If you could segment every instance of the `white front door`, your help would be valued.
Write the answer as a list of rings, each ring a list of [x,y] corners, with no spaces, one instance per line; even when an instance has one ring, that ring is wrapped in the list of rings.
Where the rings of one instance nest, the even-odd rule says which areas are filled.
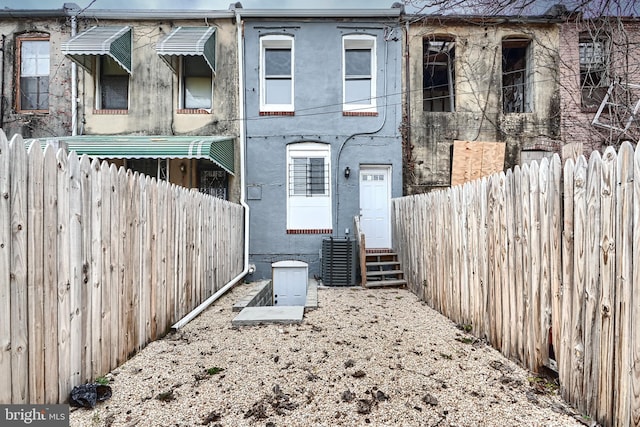
[[[362,230],[365,235],[366,248],[391,248],[390,205],[391,185],[390,180],[390,167],[378,166],[364,166],[360,168],[359,184],[360,194],[360,221]]]

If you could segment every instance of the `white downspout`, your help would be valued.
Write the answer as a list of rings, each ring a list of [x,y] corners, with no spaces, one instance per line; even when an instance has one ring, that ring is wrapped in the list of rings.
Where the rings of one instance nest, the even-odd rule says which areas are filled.
[[[72,83],[71,92],[71,98],[72,96],[71,104],[72,118],[71,128],[72,136],[77,136],[77,100],[78,96],[77,81],[77,66],[74,60],[71,63],[71,85]],[[77,32],[77,22],[76,17],[74,14],[71,18],[71,37],[75,36]]]
[[[238,282],[248,273],[253,272],[255,267],[249,265],[249,207],[246,202],[245,197],[245,146],[246,142],[245,129],[245,111],[244,92],[243,29],[240,13],[236,10],[235,14],[237,30],[238,67],[239,107],[239,139],[240,177],[241,185],[240,202],[244,209],[244,267],[243,271],[184,317],[171,327],[175,330],[181,328],[207,308],[211,304],[222,296]]]

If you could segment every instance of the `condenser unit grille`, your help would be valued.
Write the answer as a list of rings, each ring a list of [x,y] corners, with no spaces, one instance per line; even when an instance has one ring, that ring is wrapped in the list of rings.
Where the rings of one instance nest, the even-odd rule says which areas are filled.
[[[331,286],[354,286],[357,282],[357,258],[356,243],[354,239],[342,238],[343,239],[333,238],[324,238],[322,244],[322,280],[324,285]]]

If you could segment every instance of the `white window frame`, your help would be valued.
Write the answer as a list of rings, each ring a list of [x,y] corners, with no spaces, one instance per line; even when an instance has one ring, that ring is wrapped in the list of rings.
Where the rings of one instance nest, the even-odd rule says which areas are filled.
[[[260,112],[293,112],[295,95],[294,89],[295,71],[295,62],[294,37],[289,35],[267,35],[260,38]],[[267,103],[266,94],[267,79],[266,72],[266,49],[289,49],[291,53],[290,93],[291,95],[290,103],[282,104],[271,104]]]
[[[329,144],[307,142],[309,143],[302,143],[288,144],[286,151],[287,158],[286,165],[286,172],[287,230],[332,230],[331,152]],[[323,158],[326,177],[324,194],[294,194],[291,172],[295,158]]]
[[[179,109],[200,110],[205,110],[211,112],[213,104],[213,87],[214,81],[213,76],[213,72],[209,75],[210,81],[209,106],[207,107],[187,107],[185,102],[186,96],[186,85],[185,78],[186,80],[185,71],[185,56],[180,56],[178,77],[179,79]],[[205,63],[206,66],[206,60]]]
[[[376,66],[377,62],[376,47],[376,37],[369,35],[344,35],[342,41],[342,72],[343,94],[343,111],[358,112],[376,112],[376,89],[377,85]],[[350,49],[369,49],[371,53],[370,97],[370,102],[366,104],[362,103],[347,103],[347,86],[346,63],[346,51]]]

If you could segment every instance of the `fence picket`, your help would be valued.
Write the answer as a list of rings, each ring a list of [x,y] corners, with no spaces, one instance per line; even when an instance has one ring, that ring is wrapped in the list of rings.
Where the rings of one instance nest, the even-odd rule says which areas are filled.
[[[571,401],[573,397],[571,383],[572,349],[571,332],[571,328],[573,305],[573,285],[572,281],[573,271],[573,241],[574,237],[573,230],[573,218],[574,206],[573,202],[574,186],[574,172],[575,166],[573,160],[570,159],[565,162],[563,187],[564,199],[563,239],[562,250],[563,267],[562,304],[562,311],[563,315],[560,333],[561,338],[558,359],[558,366],[561,395],[566,401]]]
[[[508,335],[508,357],[518,359],[517,351],[517,342],[518,338],[517,327],[518,312],[516,303],[517,295],[520,291],[516,283],[515,252],[515,230],[516,232],[514,209],[515,202],[514,191],[515,178],[513,170],[509,170],[506,175],[505,188],[505,211],[506,233],[507,254],[505,262],[505,267],[507,270],[505,277],[506,281],[505,286],[508,292],[508,299],[506,304],[509,309],[508,315],[505,324],[505,335]]]
[[[630,393],[630,374],[632,370],[631,353],[631,314],[633,267],[633,190],[633,150],[629,142],[624,142],[620,148],[618,155],[618,175],[616,220],[617,224],[616,233],[617,254],[616,259],[615,316],[614,320],[616,332],[614,346],[616,352],[614,360],[614,371],[616,375],[614,386],[615,425],[622,426],[630,426]]]
[[[586,215],[588,219],[585,239],[587,251],[586,255],[585,286],[584,290],[585,300],[584,323],[584,367],[583,388],[585,395],[585,414],[595,415],[595,397],[599,387],[598,383],[599,377],[598,372],[600,368],[598,346],[600,342],[600,324],[597,320],[599,295],[599,248],[601,224],[600,219],[600,181],[602,160],[598,152],[593,152],[590,157],[588,166],[586,190]]]
[[[636,147],[634,158],[634,187],[633,228],[633,255],[632,259],[635,261],[633,265],[633,282],[635,285],[632,290],[632,294],[631,307],[634,307],[632,314],[631,325],[631,352],[632,369],[630,373],[631,377],[631,384],[629,397],[631,406],[631,425],[636,426],[640,426],[640,328],[640,289],[637,287],[640,282],[640,246],[640,148]]]
[[[44,219],[43,223],[44,233],[44,242],[43,246],[44,258],[44,280],[43,284],[44,294],[44,356],[46,361],[44,374],[45,388],[45,403],[53,403],[58,402],[59,392],[58,384],[59,380],[58,366],[59,362],[58,333],[59,333],[58,318],[59,305],[58,300],[58,271],[57,267],[59,248],[57,241],[58,227],[58,218],[57,165],[56,152],[52,146],[48,145],[44,151],[44,167],[43,182],[44,204]]]
[[[91,317],[91,333],[91,346],[92,376],[98,376],[108,368],[104,363],[104,351],[111,351],[103,345],[107,340],[103,335],[108,332],[102,319],[103,304],[102,300],[105,284],[102,280],[103,256],[93,256],[90,262],[90,292],[88,296],[91,309],[87,312]],[[99,173],[100,165],[96,159],[91,165],[93,176],[91,182],[92,203],[90,208],[91,222],[90,234],[91,238],[91,254],[102,254],[103,229],[102,225],[103,217],[102,205],[104,201],[101,189],[105,186],[104,177]]]
[[[108,226],[110,233],[102,236],[109,254],[109,261],[105,260],[104,265],[109,265],[106,274],[109,279],[105,282],[109,287],[108,291],[110,324],[110,366],[114,367],[121,363],[120,349],[123,324],[121,322],[121,292],[122,286],[120,270],[122,253],[121,254],[122,226],[121,215],[126,214],[121,211],[120,186],[119,170],[113,165],[109,166],[104,161],[101,166],[101,171],[103,175],[103,182],[109,183],[107,190],[109,201],[109,211],[105,210],[105,214],[108,212],[109,220],[108,224],[104,223],[103,229]]]
[[[82,224],[85,220],[82,210],[82,197],[80,177],[80,163],[76,152],[70,152],[67,160],[69,187],[69,251],[69,343],[69,390],[81,383],[82,361],[82,322],[81,309],[82,293],[84,285],[82,281],[83,272],[82,239]]]
[[[529,238],[530,261],[529,292],[529,308],[528,312],[529,320],[528,324],[529,344],[529,351],[528,368],[536,373],[540,367],[541,353],[540,343],[542,339],[538,323],[540,318],[540,298],[541,288],[540,284],[541,258],[540,199],[539,177],[541,172],[538,163],[535,161],[530,164],[530,170],[531,174],[529,183],[530,187],[529,198],[530,202],[529,221],[530,229]]]
[[[513,213],[515,230],[514,231],[514,263],[513,267],[514,273],[514,278],[513,287],[515,291],[515,308],[516,316],[512,326],[516,335],[515,339],[517,355],[513,355],[519,362],[524,364],[524,320],[525,316],[524,311],[524,301],[526,281],[524,277],[523,266],[523,253],[528,253],[524,251],[523,225],[522,186],[523,173],[520,167],[516,166],[513,176]]]
[[[582,396],[583,390],[584,355],[584,325],[583,321],[584,311],[584,299],[585,279],[587,242],[585,232],[588,222],[586,206],[586,184],[587,165],[585,157],[581,156],[576,163],[574,175],[574,191],[573,195],[574,207],[574,237],[573,242],[574,248],[572,288],[573,294],[573,306],[571,324],[571,335],[572,367],[571,381],[572,397]],[[577,409],[584,411],[584,402],[580,402]]]
[[[616,248],[615,244],[616,234],[616,224],[615,220],[617,177],[617,156],[613,147],[609,147],[604,153],[601,171],[600,196],[600,215],[602,227],[599,248],[600,291],[598,305],[600,314],[597,319],[600,332],[599,353],[600,366],[607,367],[599,370],[597,406],[595,413],[597,421],[604,424],[607,417],[611,417],[613,410],[613,370],[608,368],[613,366],[614,350],[614,305],[615,299],[614,295],[616,275]]]
[[[0,377],[2,381],[0,388],[0,402],[11,402],[11,384],[12,380],[11,357],[11,298],[10,293],[11,225],[10,181],[11,177],[9,166],[11,164],[10,160],[9,143],[4,133],[0,128]]]
[[[43,245],[44,227],[43,165],[44,161],[43,153],[40,146],[32,146],[28,152],[28,201],[28,252],[27,264],[28,284],[28,306],[29,392],[29,403],[45,404],[44,379],[45,362],[44,351],[44,320],[45,316],[44,305],[44,253]],[[0,194],[4,193],[0,188]]]
[[[71,389],[70,376],[70,330],[71,326],[70,317],[71,310],[70,293],[71,280],[70,267],[70,246],[71,242],[69,232],[71,220],[69,202],[70,183],[67,157],[65,151],[60,148],[56,154],[58,168],[57,179],[57,204],[58,234],[57,238],[58,252],[57,267],[58,279],[57,283],[58,309],[58,368],[59,374],[58,385],[60,399],[66,399]]]
[[[560,335],[563,312],[561,311],[562,303],[561,295],[562,289],[562,220],[561,185],[561,177],[562,169],[560,157],[556,154],[552,158],[550,165],[550,181],[549,192],[551,221],[550,228],[550,255],[551,259],[550,263],[551,289],[552,306],[551,323],[552,344],[554,350],[553,359],[556,364],[556,370],[558,359],[557,353],[560,346]]]
[[[81,300],[80,304],[81,314],[81,353],[80,358],[82,365],[82,370],[80,374],[80,383],[85,383],[93,379],[92,359],[93,343],[92,312],[93,308],[91,303],[92,299],[93,283],[91,279],[93,274],[91,262],[92,246],[92,227],[88,224],[92,219],[92,182],[91,177],[92,173],[90,159],[86,156],[82,156],[80,163],[81,209],[82,210],[81,235],[82,272],[80,284],[81,288]]]
[[[537,327],[538,333],[537,354],[536,369],[548,363],[549,357],[549,334],[551,326],[551,257],[550,214],[551,207],[550,188],[552,184],[550,176],[550,168],[548,158],[543,158],[540,164],[539,177],[539,198],[538,202],[539,206],[539,214],[540,256],[539,291],[540,293],[538,321]]]
[[[17,404],[29,403],[28,388],[29,381],[28,368],[28,338],[27,259],[27,201],[26,191],[27,187],[27,173],[26,152],[24,143],[19,135],[14,135],[9,144],[9,150],[11,159],[9,167],[11,175],[10,186],[10,201],[11,205],[10,214],[10,245],[11,249],[9,282],[10,286],[11,316],[10,320],[11,330],[11,377],[12,403]]]

